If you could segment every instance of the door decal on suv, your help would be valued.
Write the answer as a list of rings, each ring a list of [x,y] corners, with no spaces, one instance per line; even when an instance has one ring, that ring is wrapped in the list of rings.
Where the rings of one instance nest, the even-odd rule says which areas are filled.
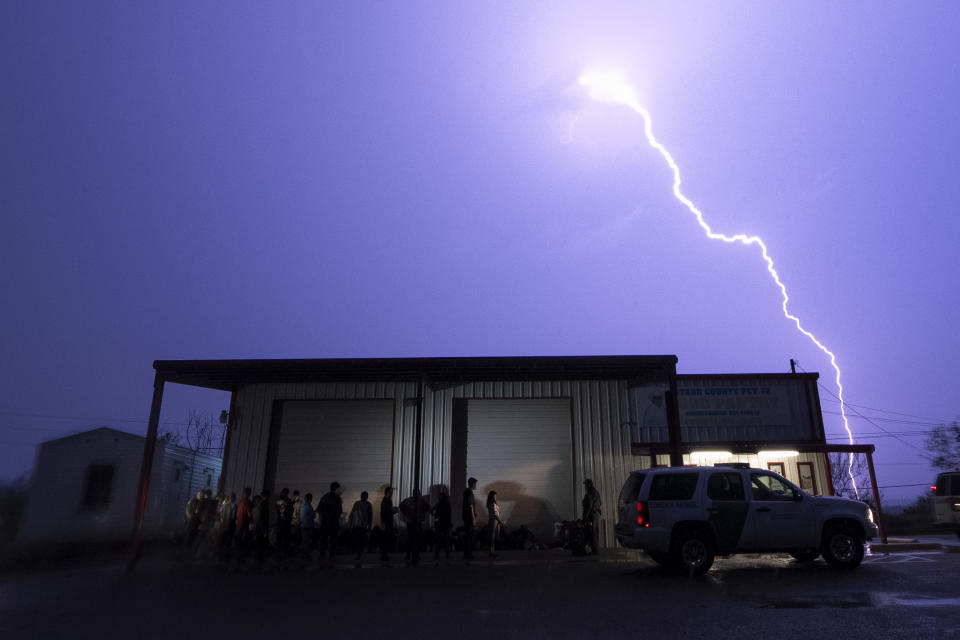
[[[707,519],[715,534],[718,554],[732,553],[738,546],[747,518],[747,507],[742,474],[734,472],[719,472],[711,474],[707,486],[707,496],[711,502],[707,510],[709,514]]]

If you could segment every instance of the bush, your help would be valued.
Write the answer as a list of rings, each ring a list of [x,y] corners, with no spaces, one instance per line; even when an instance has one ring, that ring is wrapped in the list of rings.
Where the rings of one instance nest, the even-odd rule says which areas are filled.
[[[884,514],[884,524],[887,535],[910,535],[934,533],[939,532],[933,525],[934,520],[933,513],[933,502],[931,496],[921,496],[901,513],[897,514]]]
[[[23,477],[6,486],[0,486],[0,553],[13,545],[23,515],[26,502],[26,494],[27,482],[26,477]]]

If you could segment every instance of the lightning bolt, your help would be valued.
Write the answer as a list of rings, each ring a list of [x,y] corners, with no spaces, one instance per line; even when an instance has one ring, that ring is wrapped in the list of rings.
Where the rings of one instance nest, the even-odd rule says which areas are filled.
[[[709,239],[749,246],[754,245],[759,247],[768,272],[780,291],[782,314],[796,326],[797,330],[806,337],[829,358],[834,371],[843,422],[850,445],[854,444],[854,437],[848,421],[841,380],[841,371],[837,363],[836,355],[821,342],[814,334],[803,327],[799,318],[788,310],[789,294],[775,267],[766,245],[759,236],[742,234],[730,235],[715,232],[705,220],[702,212],[681,190],[681,177],[679,167],[670,153],[654,136],[652,130],[652,119],[648,111],[640,104],[635,91],[616,74],[583,73],[577,83],[586,90],[590,98],[600,102],[620,104],[627,107],[642,117],[644,124],[644,131],[648,144],[658,151],[673,172],[673,194],[694,216]],[[853,470],[853,453],[849,453],[847,470],[856,496],[860,497]]]

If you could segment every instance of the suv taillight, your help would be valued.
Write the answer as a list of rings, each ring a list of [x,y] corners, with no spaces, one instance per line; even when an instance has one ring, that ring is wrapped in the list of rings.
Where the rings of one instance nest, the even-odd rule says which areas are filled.
[[[647,502],[641,501],[636,502],[637,510],[637,526],[642,527],[650,527],[650,522],[648,506]]]

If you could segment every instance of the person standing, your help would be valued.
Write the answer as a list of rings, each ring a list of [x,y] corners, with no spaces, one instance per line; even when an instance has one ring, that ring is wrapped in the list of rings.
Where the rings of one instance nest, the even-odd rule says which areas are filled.
[[[352,507],[348,522],[357,552],[355,567],[360,568],[363,554],[366,548],[372,526],[372,518],[373,512],[372,505],[368,499],[368,491],[362,491],[360,500],[355,501]]]
[[[467,487],[464,491],[462,505],[462,518],[465,531],[464,552],[464,557],[467,561],[473,559],[473,551],[476,521],[477,521],[476,512],[474,491],[478,482],[476,478],[470,477],[467,483]]]
[[[394,515],[397,511],[392,502],[393,487],[388,486],[384,488],[384,494],[380,506],[380,525],[382,529],[381,550],[381,559],[384,563],[389,560],[389,553],[392,548],[396,533],[394,522]]]
[[[585,494],[582,501],[582,505],[583,521],[585,526],[587,542],[590,548],[590,554],[594,555],[598,554],[598,533],[601,509],[601,500],[598,492],[595,488],[592,479],[587,478],[584,482],[585,488]]]
[[[402,501],[400,505],[400,511],[406,523],[406,554],[405,558],[408,565],[419,566],[419,559],[423,519],[430,514],[429,501],[425,505],[419,488],[414,488],[412,496]]]
[[[319,544],[320,552],[319,560],[322,564],[325,555],[327,556],[329,566],[333,567],[336,550],[337,539],[340,528],[340,518],[343,512],[342,505],[342,487],[337,481],[330,483],[330,490],[321,499],[318,506],[320,515],[320,540]]]
[[[248,487],[243,490],[242,497],[238,502],[236,506],[236,539],[241,552],[245,551],[250,534],[250,527],[252,519],[252,510],[253,506],[251,501],[252,489]]]
[[[498,556],[495,550],[495,544],[503,525],[501,518],[499,505],[496,498],[497,492],[492,490],[488,494],[486,503],[490,530],[490,536],[489,557],[493,558]]]
[[[276,534],[275,536],[277,551],[282,562],[285,558],[289,549],[293,516],[293,503],[289,497],[289,488],[283,488],[276,500],[275,505]]]
[[[214,498],[211,489],[204,489],[204,497],[201,503],[201,515],[198,534],[197,547],[197,556],[201,558],[206,558],[212,555],[210,550],[215,548],[217,529],[219,496]]]
[[[292,540],[291,541],[291,545],[295,547],[299,546],[301,542],[300,511],[302,501],[299,490],[294,490],[292,493],[292,508],[291,531]]]
[[[198,490],[195,497],[191,498],[188,502],[185,509],[185,541],[187,547],[192,547],[198,533],[200,525],[205,495],[203,490]]]
[[[231,545],[235,531],[237,500],[235,493],[231,493],[229,497],[225,497],[218,507],[219,525],[219,538],[218,542],[221,552]]]
[[[447,563],[449,563],[452,523],[452,511],[450,499],[443,489],[438,496],[438,502],[433,512],[435,521],[434,524],[436,535],[435,548],[435,562],[439,563],[439,553],[442,547],[445,552]]]
[[[306,493],[303,498],[299,512],[299,519],[301,534],[301,540],[302,550],[308,561],[313,550],[316,528],[315,515],[315,511],[312,504],[313,496],[311,493]]]
[[[264,489],[258,497],[259,499],[254,501],[254,506],[252,511],[254,535],[254,542],[257,559],[261,561],[265,558],[269,550],[270,518],[270,514],[272,507],[270,499],[270,490]]]

